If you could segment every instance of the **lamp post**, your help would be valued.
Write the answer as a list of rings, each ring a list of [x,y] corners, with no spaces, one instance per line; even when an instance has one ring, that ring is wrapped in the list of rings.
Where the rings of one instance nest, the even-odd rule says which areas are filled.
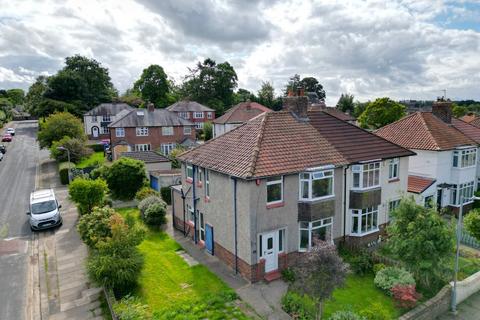
[[[64,151],[68,152],[67,153],[68,167],[68,183],[70,183],[71,177],[70,159],[70,153],[69,149],[66,148],[62,146],[57,147],[57,150]]]

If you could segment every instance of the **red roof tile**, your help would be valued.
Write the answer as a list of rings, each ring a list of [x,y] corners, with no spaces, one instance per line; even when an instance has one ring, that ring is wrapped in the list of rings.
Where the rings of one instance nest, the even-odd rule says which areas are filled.
[[[419,194],[423,192],[433,184],[436,180],[434,179],[423,177],[413,175],[409,175],[408,178],[408,192],[415,193]]]
[[[323,106],[319,104],[313,104],[309,107],[309,111],[322,111],[327,113],[341,120],[346,121],[354,121],[357,119],[351,115],[340,110],[334,107],[329,107]]]
[[[479,118],[474,114],[468,114],[460,118],[462,120],[465,122],[469,123]]]
[[[258,103],[254,102],[243,102],[234,106],[228,110],[225,114],[218,118],[212,122],[219,124],[230,123],[243,123],[255,117],[264,112],[271,112],[272,110]]]
[[[473,125],[472,122],[468,123],[464,121],[454,118],[452,118],[452,125],[458,130],[471,139],[480,144],[480,128]]]

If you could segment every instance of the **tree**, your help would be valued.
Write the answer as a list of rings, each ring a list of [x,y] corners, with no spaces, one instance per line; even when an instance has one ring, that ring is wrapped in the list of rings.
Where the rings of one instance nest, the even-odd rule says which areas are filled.
[[[259,101],[261,104],[270,108],[273,108],[274,104],[275,96],[275,91],[272,84],[269,82],[262,82],[261,88],[258,92],[258,97]]]
[[[69,185],[69,195],[72,200],[78,205],[79,210],[81,214],[87,214],[91,212],[94,207],[103,205],[108,189],[107,185],[105,181],[101,179],[92,180],[83,178],[75,178]]]
[[[34,115],[38,116],[36,109],[39,104],[43,101],[45,93],[47,89],[47,76],[39,76],[34,83],[30,86],[25,98],[25,107],[27,111]],[[49,114],[45,114],[40,116],[45,116]]]
[[[353,115],[355,106],[354,101],[354,96],[350,94],[346,93],[344,94],[342,93],[337,103],[336,107],[342,111],[343,112],[348,112]]]
[[[68,160],[68,155],[66,151],[60,150],[57,148],[63,147],[69,150],[70,154],[70,161],[74,163],[78,163],[82,159],[89,156],[93,153],[93,150],[85,146],[85,141],[81,139],[65,136],[58,141],[54,141],[50,149],[50,156],[59,162],[63,162]]]
[[[48,98],[44,98],[37,104],[35,108],[31,110],[32,114],[38,117],[46,117],[56,112],[68,112],[78,117],[82,115],[81,110],[76,105],[69,103],[57,100],[50,99]]]
[[[455,118],[460,118],[467,114],[469,110],[464,106],[459,106],[455,104],[453,104],[452,108],[452,112]]]
[[[354,107],[353,116],[357,118],[364,112],[367,106],[370,102],[371,101],[365,102],[361,102],[357,101],[354,103]]]
[[[148,68],[144,69],[140,77],[134,84],[134,91],[139,92],[142,99],[154,103],[158,107],[166,107],[168,104],[168,94],[170,90],[169,85],[169,81],[167,80],[167,76],[162,67],[158,65],[150,65]]]
[[[138,108],[143,105],[144,105],[144,101],[141,97],[140,93],[133,89],[128,89],[123,95],[118,98],[118,101],[125,103],[133,107]]]
[[[79,119],[75,117],[71,114],[67,112],[61,112],[59,113],[55,113],[51,115],[41,124],[39,133],[38,134],[38,139],[41,148],[47,148],[51,147],[52,143],[61,139],[64,137],[76,138],[84,140],[86,139],[82,123]]]
[[[111,207],[95,207],[91,213],[82,215],[79,220],[77,227],[77,229],[83,242],[93,249],[95,248],[98,242],[103,241],[112,236],[111,227],[111,216],[118,215]]]
[[[211,122],[206,122],[204,123],[203,134],[203,139],[204,141],[208,141],[208,140],[212,139],[213,135],[213,126]]]
[[[464,223],[465,227],[468,232],[479,241],[480,241],[480,209],[475,209],[470,211],[466,217],[465,216]]]
[[[126,200],[133,199],[136,193],[144,184],[147,178],[144,162],[129,158],[121,158],[114,162],[111,167],[106,170],[104,177],[112,194],[116,198]]]
[[[172,164],[172,168],[177,169],[181,168],[181,164],[179,160],[177,158],[178,156],[187,150],[186,148],[180,145],[177,145],[176,148],[171,151],[169,156],[171,160]]]
[[[24,99],[25,99],[25,95],[24,90],[20,89],[9,89],[11,90],[7,90],[7,97],[9,98],[13,105],[17,106],[19,105],[23,105]]]
[[[257,99],[254,94],[247,90],[242,88],[239,88],[235,94],[234,92],[233,103],[233,104],[237,104],[243,102],[252,101],[256,101]]]
[[[300,75],[296,74],[291,77],[286,87],[285,94],[286,96],[290,90],[295,92],[302,87],[306,92],[314,92],[318,95],[319,100],[324,101],[326,97],[325,91],[321,85],[316,78],[312,77],[306,77],[300,80]]]
[[[444,221],[435,210],[423,207],[416,204],[413,199],[403,199],[398,208],[392,212],[393,222],[386,228],[389,235],[387,244],[394,256],[405,264],[413,273],[418,283],[427,288],[431,288],[432,286],[443,285],[438,280],[442,278],[449,260],[453,257],[454,247],[454,229]]]
[[[377,129],[391,123],[396,121],[406,115],[406,107],[386,97],[383,98],[378,98],[374,101],[368,103],[365,110],[358,118],[360,125],[364,128]]]
[[[317,307],[317,319],[319,319],[322,313],[321,306],[322,301],[330,297],[335,288],[344,284],[347,272],[347,267],[337,253],[335,247],[327,244],[323,244],[319,242],[308,252],[301,255],[297,260],[294,268],[295,276],[295,281],[292,285],[292,289],[297,292],[308,295],[315,300]]]

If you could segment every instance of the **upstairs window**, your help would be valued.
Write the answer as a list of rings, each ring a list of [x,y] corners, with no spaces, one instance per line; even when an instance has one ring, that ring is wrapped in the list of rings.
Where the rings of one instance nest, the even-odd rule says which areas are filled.
[[[205,169],[205,195],[208,199],[210,196],[210,183],[209,174],[209,170]]]
[[[103,115],[102,120],[104,122],[111,122],[111,116],[109,115]]]
[[[334,195],[333,190],[334,183],[333,170],[326,171],[321,171],[309,173],[300,173],[300,200],[315,200],[327,197],[330,197]]]
[[[172,136],[174,133],[173,127],[169,126],[170,127],[162,127],[162,135],[165,136]]]
[[[467,149],[465,150],[455,150],[453,153],[453,167],[457,168],[461,168],[472,167],[476,165],[476,158],[477,150],[475,149]]]
[[[196,119],[203,119],[204,117],[204,113],[202,112],[194,112],[193,114],[193,118]]]
[[[184,119],[189,119],[189,113],[187,112],[179,112],[179,117],[183,118]]]
[[[187,164],[186,167],[186,176],[187,180],[193,180],[193,166],[189,164]]]
[[[389,180],[394,180],[399,178],[399,158],[396,158],[389,160]]]
[[[97,116],[95,115],[96,116],[92,116],[92,122],[96,122],[95,123],[99,120],[97,120]]]
[[[281,203],[283,200],[283,178],[282,176],[279,176],[275,177],[267,178],[267,204]]]
[[[212,119],[213,117],[213,113],[211,112],[207,112],[207,117],[208,119]]]
[[[123,137],[125,136],[125,132],[124,128],[117,128],[116,127],[115,132],[116,137]]]
[[[148,127],[136,127],[136,135],[139,136],[148,136]]]
[[[185,126],[183,129],[184,136],[185,135],[191,135],[191,133],[192,131],[190,126]]]
[[[369,163],[361,165],[352,165],[353,179],[353,189],[366,189],[376,187],[380,185],[380,165],[379,161],[374,163]]]

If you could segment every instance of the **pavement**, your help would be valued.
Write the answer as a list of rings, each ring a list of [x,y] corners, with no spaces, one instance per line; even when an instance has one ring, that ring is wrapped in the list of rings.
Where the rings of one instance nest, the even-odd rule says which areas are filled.
[[[448,320],[452,319],[459,320],[476,320],[480,319],[480,292],[473,295],[459,305],[457,307],[457,314],[448,313],[436,319],[440,320]]]
[[[8,124],[4,128],[11,126],[17,130],[12,142],[3,142],[7,147],[7,152],[0,164],[0,268],[1,272],[0,283],[0,320],[12,320],[25,319],[30,304],[27,300],[27,289],[29,281],[28,264],[31,247],[30,246],[32,235],[29,226],[27,212],[30,192],[34,189],[36,169],[39,157],[45,156],[45,152],[40,152],[36,141],[37,121],[22,121]]]

